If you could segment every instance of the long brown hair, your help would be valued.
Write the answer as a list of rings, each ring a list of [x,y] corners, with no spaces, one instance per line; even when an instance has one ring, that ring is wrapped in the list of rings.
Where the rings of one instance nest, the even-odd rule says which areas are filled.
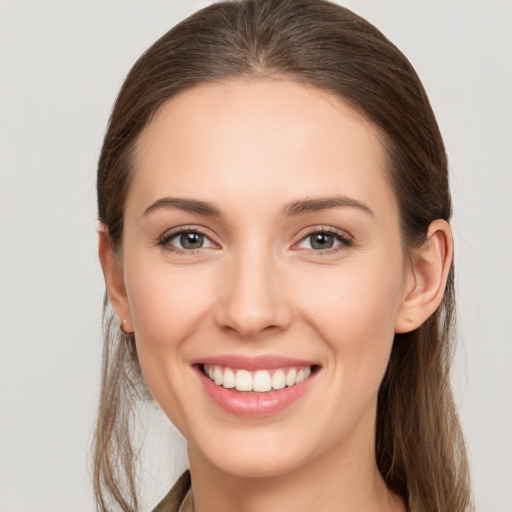
[[[97,182],[99,219],[107,227],[114,252],[122,248],[124,206],[132,175],[132,154],[139,135],[162,104],[177,93],[200,83],[219,81],[240,77],[281,76],[331,92],[348,102],[377,127],[381,134],[388,158],[387,173],[399,204],[402,235],[405,248],[419,246],[424,242],[429,224],[436,219],[450,220],[451,208],[446,155],[440,132],[426,94],[413,68],[401,52],[372,25],[347,9],[323,0],[242,0],[217,3],[199,11],[170,30],[140,57],[126,78],[113,109],[99,161]],[[450,386],[449,374],[454,338],[454,284],[452,267],[441,307],[419,328],[409,333],[396,335],[388,368],[379,391],[376,430],[376,454],[378,467],[389,488],[403,498],[410,512],[463,512],[471,509],[467,457]],[[134,461],[136,451],[130,438],[131,410],[144,392],[133,336],[121,336],[106,307],[104,314],[105,339],[100,407],[94,444],[94,486],[99,510],[106,512],[114,502],[125,512],[135,512],[138,508]]]

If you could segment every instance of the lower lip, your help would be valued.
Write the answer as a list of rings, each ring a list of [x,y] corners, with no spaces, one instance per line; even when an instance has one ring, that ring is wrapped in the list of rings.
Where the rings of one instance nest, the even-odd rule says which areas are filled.
[[[252,417],[258,417],[274,415],[292,404],[302,397],[309,388],[316,375],[316,372],[303,381],[293,386],[284,388],[280,390],[275,390],[263,393],[251,393],[239,392],[233,389],[228,389],[217,385],[202,372],[201,368],[196,367],[202,384],[207,393],[215,403],[228,412],[237,415]]]

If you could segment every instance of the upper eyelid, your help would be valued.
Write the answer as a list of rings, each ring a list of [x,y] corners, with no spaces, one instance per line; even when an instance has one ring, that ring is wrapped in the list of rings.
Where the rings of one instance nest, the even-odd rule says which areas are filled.
[[[317,226],[310,226],[301,230],[297,236],[297,243],[303,240],[303,239],[316,233],[328,233],[334,235],[353,241],[354,237],[350,233],[345,230],[333,227],[334,226],[325,226],[319,225]]]
[[[159,235],[157,240],[160,241],[174,237],[182,233],[187,233],[194,232],[202,234],[213,242],[212,238],[214,238],[211,233],[208,229],[201,226],[194,225],[186,226],[180,226],[175,228],[171,228],[165,231],[160,235]]]

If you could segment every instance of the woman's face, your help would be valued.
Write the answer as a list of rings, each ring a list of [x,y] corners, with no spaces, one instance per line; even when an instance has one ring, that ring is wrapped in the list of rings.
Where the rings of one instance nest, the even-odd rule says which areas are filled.
[[[143,375],[155,399],[188,441],[192,464],[206,463],[228,473],[246,476],[275,476],[320,462],[373,457],[377,392],[388,362],[397,320],[412,279],[404,263],[396,200],[384,174],[385,156],[375,128],[348,105],[329,93],[286,80],[268,79],[202,85],[179,94],[162,106],[142,135],[135,153],[134,178],[127,198],[122,259],[122,278],[126,295],[124,315],[127,329],[134,330]]]

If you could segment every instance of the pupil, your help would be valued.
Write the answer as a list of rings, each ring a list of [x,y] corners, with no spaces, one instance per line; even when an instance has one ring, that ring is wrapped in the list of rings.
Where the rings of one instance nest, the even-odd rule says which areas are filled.
[[[199,233],[185,233],[187,234],[182,234],[180,238],[180,242],[183,247],[187,249],[194,249],[202,247],[204,239],[203,235]]]
[[[332,235],[324,233],[317,233],[312,238],[312,244],[311,244],[314,249],[321,249],[332,248],[334,240]]]

